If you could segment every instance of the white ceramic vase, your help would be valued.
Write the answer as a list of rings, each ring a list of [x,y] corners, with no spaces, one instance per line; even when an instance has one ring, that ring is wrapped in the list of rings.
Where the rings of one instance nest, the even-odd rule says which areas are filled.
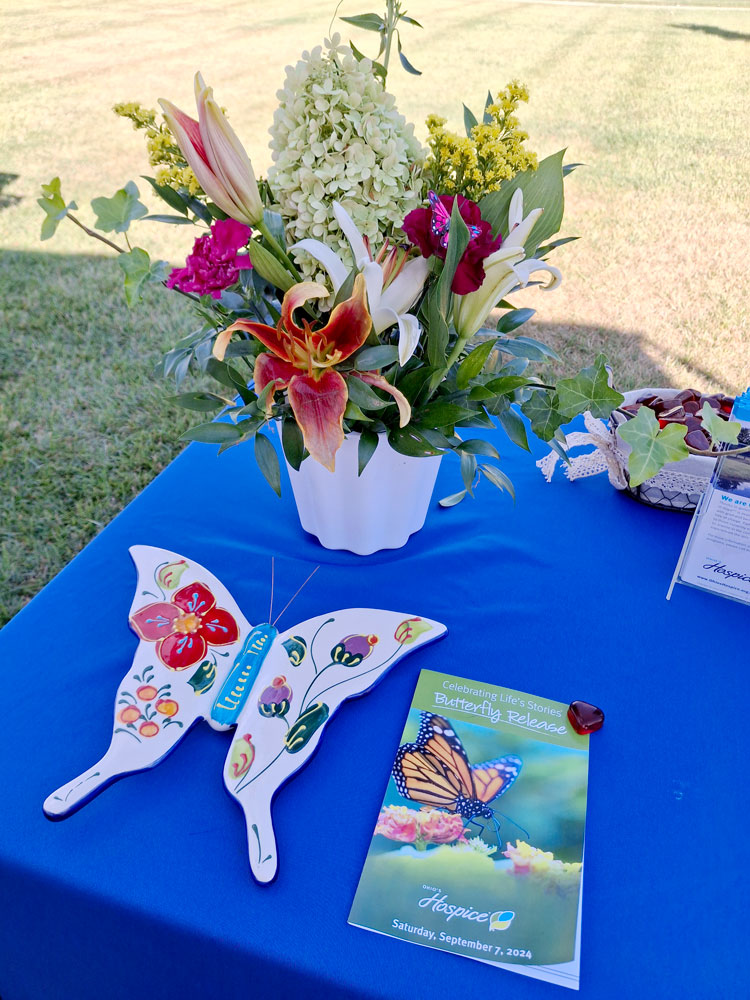
[[[379,435],[378,445],[362,474],[358,476],[359,433],[350,433],[336,454],[335,473],[331,472],[308,456],[297,471],[287,466],[301,524],[304,530],[316,536],[325,548],[346,550],[366,556],[379,550],[401,548],[424,524],[442,456],[418,458],[405,456],[393,450],[384,434]]]

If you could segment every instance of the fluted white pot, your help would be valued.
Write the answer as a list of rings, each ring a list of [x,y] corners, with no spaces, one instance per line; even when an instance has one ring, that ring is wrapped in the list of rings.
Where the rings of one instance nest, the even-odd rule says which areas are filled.
[[[364,556],[383,549],[401,548],[424,524],[442,456],[419,458],[405,456],[393,450],[384,434],[379,435],[378,445],[361,476],[357,476],[359,433],[350,433],[336,454],[335,473],[331,472],[308,456],[297,471],[287,466],[301,524],[304,530],[316,536],[325,548],[342,549]]]

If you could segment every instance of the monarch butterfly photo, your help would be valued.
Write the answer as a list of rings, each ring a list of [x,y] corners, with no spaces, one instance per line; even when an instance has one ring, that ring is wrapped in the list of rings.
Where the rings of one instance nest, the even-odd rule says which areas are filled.
[[[422,711],[419,731],[415,742],[403,744],[399,747],[393,769],[393,776],[400,795],[424,806],[440,809],[457,814],[470,823],[478,816],[492,820],[497,830],[498,826],[494,811],[489,804],[505,793],[519,776],[522,766],[521,757],[510,754],[475,765],[471,764],[462,742],[448,718]]]

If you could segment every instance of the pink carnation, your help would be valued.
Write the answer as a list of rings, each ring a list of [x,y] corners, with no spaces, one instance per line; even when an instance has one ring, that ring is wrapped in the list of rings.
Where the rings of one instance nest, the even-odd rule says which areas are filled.
[[[457,267],[451,288],[457,295],[464,295],[476,290],[482,285],[485,275],[483,261],[500,247],[502,240],[501,234],[493,238],[491,225],[482,219],[479,205],[458,194],[460,214],[465,223],[476,231],[471,237],[468,245]],[[418,208],[411,211],[404,220],[402,228],[410,242],[419,248],[422,256],[428,258],[434,255],[445,261],[446,251],[432,226],[433,212],[431,208]],[[448,215],[452,212],[454,196],[441,195],[439,199]]]
[[[196,293],[200,295],[210,294],[214,299],[219,299],[223,290],[237,283],[240,270],[248,269],[252,266],[248,256],[238,254],[238,250],[246,247],[251,235],[250,227],[232,219],[217,220],[212,224],[210,233],[195,240],[192,253],[187,257],[185,267],[173,269],[167,280],[167,287],[172,288],[176,286],[182,291]]]

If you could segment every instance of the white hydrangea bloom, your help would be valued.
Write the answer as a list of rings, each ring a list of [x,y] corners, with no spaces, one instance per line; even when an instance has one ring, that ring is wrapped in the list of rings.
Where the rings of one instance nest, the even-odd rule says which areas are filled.
[[[396,110],[394,97],[385,91],[373,73],[371,60],[357,61],[348,46],[340,45],[340,37],[336,35],[324,45],[304,53],[296,66],[287,67],[284,88],[276,93],[280,101],[270,133],[273,164],[267,176],[286,224],[288,244],[310,237],[324,242],[345,261],[351,259],[349,244],[333,214],[333,201],[339,201],[350,215],[361,233],[376,247],[421,202],[421,169],[426,153],[414,134],[413,126]],[[306,278],[319,272],[319,264],[306,254],[296,262]]]

